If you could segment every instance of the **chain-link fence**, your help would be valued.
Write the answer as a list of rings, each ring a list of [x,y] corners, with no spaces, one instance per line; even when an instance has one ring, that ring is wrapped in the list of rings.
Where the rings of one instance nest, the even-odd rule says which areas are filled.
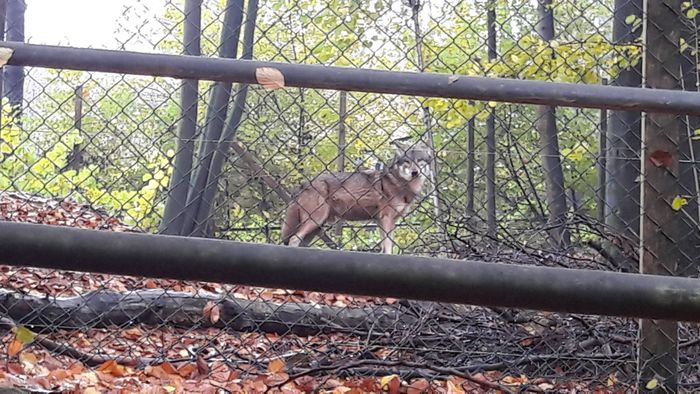
[[[434,256],[461,259],[633,272],[657,273],[695,277],[700,257],[700,187],[695,149],[700,129],[699,117],[432,98],[297,88],[270,89],[227,83],[5,66],[0,149],[0,217],[4,220],[280,244],[283,224],[300,224],[286,235],[317,235],[310,247]],[[8,353],[0,374],[7,384],[136,390],[148,385],[173,390],[263,391],[270,387],[304,391],[348,387],[363,392],[398,384],[387,377],[396,375],[419,392],[526,388],[532,390],[632,390],[648,359],[654,373],[643,378],[651,390],[677,379],[683,391],[698,388],[698,330],[694,325],[645,322],[640,345],[637,320],[498,309],[333,294],[3,267],[1,308],[7,332],[2,341]],[[227,57],[310,64],[698,91],[700,70],[697,1],[587,0],[477,0],[339,1],[132,1],[126,1],[109,49]],[[23,1],[7,0],[6,40],[24,40]],[[417,148],[434,158],[417,167]],[[19,326],[35,332],[34,345],[22,345],[29,334]],[[393,242],[383,245],[385,231]]]

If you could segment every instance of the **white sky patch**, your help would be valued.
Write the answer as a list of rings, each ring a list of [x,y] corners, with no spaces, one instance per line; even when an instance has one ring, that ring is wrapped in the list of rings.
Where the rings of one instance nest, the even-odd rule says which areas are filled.
[[[26,0],[27,6],[25,17],[25,34],[27,42],[38,44],[64,45],[99,48],[114,47],[116,43],[114,35],[125,6],[135,2],[131,0],[110,0],[106,1],[84,0]]]

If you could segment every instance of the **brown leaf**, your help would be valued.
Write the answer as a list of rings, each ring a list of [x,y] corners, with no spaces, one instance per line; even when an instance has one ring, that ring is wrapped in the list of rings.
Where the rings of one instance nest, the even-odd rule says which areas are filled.
[[[651,163],[657,167],[662,167],[667,168],[671,166],[673,162],[673,156],[668,152],[660,150],[656,150],[649,155],[649,159]]]
[[[283,359],[277,358],[278,359],[271,360],[269,363],[267,368],[268,372],[275,374],[278,373],[283,372],[285,369],[285,363]]]
[[[196,363],[189,362],[184,364],[179,367],[177,373],[182,377],[188,379],[186,378],[194,377],[197,373],[198,375],[198,368],[196,364]]]
[[[284,76],[279,70],[275,68],[262,67],[256,69],[256,81],[260,84],[265,88],[270,90],[275,89],[281,88],[285,86]]]
[[[220,317],[220,311],[218,305],[214,304],[212,301],[208,301],[204,307],[203,310],[203,314],[212,324],[216,324],[218,321]]]
[[[210,369],[208,363],[201,355],[197,357],[196,364],[198,372],[201,375],[208,375],[210,371]]]
[[[8,347],[8,354],[10,357],[14,357],[21,351],[23,346],[22,342],[15,338],[10,344]]]
[[[413,382],[408,385],[407,390],[407,394],[418,394],[426,392],[429,387],[430,387],[430,383],[425,379],[420,378],[422,379],[417,379]]]
[[[140,339],[143,335],[142,331],[137,327],[127,329],[122,332],[122,337],[132,340],[136,340]]]
[[[120,365],[114,360],[109,360],[101,364],[96,370],[107,373],[117,377],[121,377],[126,375],[126,369],[124,366]]]

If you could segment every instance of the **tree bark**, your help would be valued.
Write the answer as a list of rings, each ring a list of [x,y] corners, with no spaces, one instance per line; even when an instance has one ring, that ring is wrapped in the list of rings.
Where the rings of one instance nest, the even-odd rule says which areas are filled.
[[[639,230],[640,190],[637,178],[640,172],[641,122],[641,113],[626,111],[610,110],[607,154],[606,223],[610,228],[628,240],[631,245],[636,245],[639,241]],[[614,0],[613,41],[616,45],[625,45],[633,43],[639,39],[642,29],[640,25],[635,29],[633,24],[628,24],[625,20],[632,14],[641,21],[643,7],[642,0]],[[611,81],[611,86],[641,87],[642,75],[642,62],[638,61],[638,65],[621,70]],[[637,270],[637,263],[625,256],[617,246],[607,244],[608,253],[617,261],[622,261],[626,269]]]
[[[677,242],[680,246],[679,261],[677,275],[688,276],[696,276],[700,271],[700,164],[700,141],[694,139],[696,130],[700,130],[700,116],[683,116],[684,129],[679,138],[680,157],[680,165],[681,195],[694,196],[696,198],[688,198],[688,204],[683,207],[683,215],[679,220],[681,224],[681,239]],[[688,46],[682,53],[681,59],[682,83],[682,89],[689,91],[700,92],[699,75],[700,55],[698,51],[700,47],[700,32],[698,28],[700,24],[700,15],[691,19],[683,16],[686,23],[681,24],[682,28],[681,34]],[[691,0],[690,7],[700,10],[700,0]]]
[[[570,243],[570,234],[566,227],[567,204],[564,183],[564,177],[560,159],[560,151],[558,141],[555,107],[551,106],[538,106],[537,128],[539,132],[542,151],[542,162],[547,190],[547,201],[549,208],[550,237],[556,247],[565,249]],[[537,26],[538,31],[544,41],[551,41],[554,37],[554,19],[552,9],[552,0],[538,0],[538,11],[540,19]]]
[[[180,234],[184,223],[184,216],[194,157],[194,140],[196,133],[198,105],[198,80],[185,80],[182,85],[180,98],[181,118],[179,124],[179,128],[176,153],[174,159],[174,168],[170,181],[169,190],[163,217],[161,221],[159,231],[164,234]],[[200,42],[201,34],[201,0],[187,0],[185,4],[184,35],[183,33],[184,54],[188,55],[197,56],[201,54]]]
[[[336,161],[337,172],[345,172],[346,146],[346,129],[347,107],[347,92],[342,90],[339,94],[339,110],[338,133],[338,153]],[[344,222],[340,219],[335,226],[335,231],[336,241],[341,248],[343,244],[343,230]]]
[[[467,128],[467,198],[466,207],[467,213],[471,215],[475,213],[474,207],[475,191],[475,168],[476,164],[475,155],[475,118],[471,117],[468,121]]]
[[[673,208],[673,202],[681,191],[679,137],[685,133],[682,117],[671,114],[647,113],[644,119],[642,134],[641,214],[640,273],[645,274],[675,276],[678,271],[680,243],[685,241],[681,237],[682,211]],[[682,37],[682,15],[677,13],[681,8],[682,0],[644,0],[645,17],[643,69],[646,89],[682,89],[680,38]],[[639,325],[638,372],[638,388],[640,393],[657,391],[646,389],[646,384],[652,379],[658,380],[662,392],[678,392],[678,322],[671,320],[641,319]]]
[[[599,148],[597,161],[598,185],[597,183],[596,197],[597,219],[600,223],[604,223],[606,215],[606,195],[607,173],[607,164],[608,120],[608,111],[605,109],[600,110],[599,137]],[[603,85],[607,85],[607,80],[603,78]]]
[[[495,108],[490,108],[488,117],[486,123],[486,161],[485,165],[487,185],[486,184],[487,206],[487,229],[490,236],[495,237],[497,232],[496,209],[496,191],[495,172],[496,150]],[[496,8],[496,2],[492,0],[487,3],[487,37],[488,59],[493,62],[497,57],[496,17],[495,6]]]

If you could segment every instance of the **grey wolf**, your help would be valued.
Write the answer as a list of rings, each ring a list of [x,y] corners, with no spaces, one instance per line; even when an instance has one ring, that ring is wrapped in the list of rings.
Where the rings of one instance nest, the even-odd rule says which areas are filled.
[[[422,190],[432,157],[431,151],[425,143],[421,142],[414,145],[398,141],[393,141],[396,151],[391,161],[382,170],[366,169],[350,172],[328,172],[322,173],[309,182],[302,184],[299,191],[288,207],[282,229],[282,244],[292,246],[308,246],[319,233],[324,225],[339,219],[350,221],[375,221],[378,225],[382,238],[381,245],[383,254],[391,254],[394,244],[391,237],[398,219],[405,215]]]

